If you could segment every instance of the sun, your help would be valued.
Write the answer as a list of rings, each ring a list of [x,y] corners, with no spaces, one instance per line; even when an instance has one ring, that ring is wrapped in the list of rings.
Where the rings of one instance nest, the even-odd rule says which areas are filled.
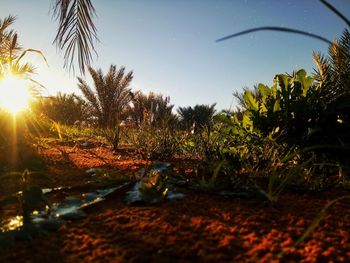
[[[14,115],[20,112],[25,110],[29,107],[29,103],[31,96],[28,85],[27,81],[24,79],[12,74],[7,75],[7,76],[0,80],[0,108],[4,109],[10,112]]]

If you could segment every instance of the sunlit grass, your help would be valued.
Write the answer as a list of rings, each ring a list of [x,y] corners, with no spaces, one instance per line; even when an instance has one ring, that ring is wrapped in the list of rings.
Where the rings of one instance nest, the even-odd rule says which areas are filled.
[[[31,99],[31,95],[27,81],[24,79],[12,74],[9,74],[0,80],[0,108],[1,108],[15,115],[28,109],[30,100]]]

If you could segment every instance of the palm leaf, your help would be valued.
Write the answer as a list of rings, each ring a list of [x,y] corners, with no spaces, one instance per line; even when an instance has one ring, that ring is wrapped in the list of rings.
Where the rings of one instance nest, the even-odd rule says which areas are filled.
[[[276,31],[290,33],[298,34],[306,36],[326,42],[327,44],[331,44],[333,43],[329,40],[321,36],[308,32],[296,29],[288,28],[284,27],[268,26],[264,26],[266,27],[261,27],[253,28],[246,30],[230,35],[224,37],[217,40],[216,41],[216,42],[220,42],[228,39],[237,37],[243,35],[259,31]]]
[[[333,6],[331,4],[324,0],[320,0],[321,3],[323,4],[332,11],[339,17],[350,27],[350,23],[349,19],[348,19]]]
[[[92,58],[92,51],[96,53],[94,46],[94,40],[98,40],[96,28],[93,21],[93,18],[95,14],[95,10],[90,0],[54,0],[54,15],[59,23],[59,27],[54,42],[60,50],[66,49],[64,56],[65,62],[64,66],[74,71],[74,63],[77,59],[79,65],[80,71],[83,75],[85,72],[85,68],[91,64]]]
[[[42,51],[34,49],[29,48],[25,50],[19,55],[19,56],[16,60],[15,65],[19,65],[18,64],[23,57],[28,53],[26,52],[31,52],[39,54],[43,59],[46,63],[48,66],[47,60]]]
[[[99,116],[101,115],[101,108],[97,98],[96,99],[96,95],[94,93],[85,81],[78,77],[78,82],[79,80],[78,87],[80,89],[84,96],[92,106],[98,117]]]

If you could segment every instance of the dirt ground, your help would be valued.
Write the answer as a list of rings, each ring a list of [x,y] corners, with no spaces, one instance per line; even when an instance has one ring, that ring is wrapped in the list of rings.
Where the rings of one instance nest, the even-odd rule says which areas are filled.
[[[191,192],[182,200],[165,201],[155,205],[127,205],[125,201],[125,193],[119,193],[99,204],[88,209],[86,218],[68,222],[56,232],[49,235],[22,241],[17,241],[15,246],[0,248],[0,262],[349,262],[350,254],[350,202],[345,200],[332,207],[310,237],[296,247],[292,244],[303,234],[314,218],[330,200],[348,193],[339,190],[326,193],[310,194],[284,193],[276,205],[272,206],[258,199],[225,198],[214,194]],[[45,159],[47,173],[52,177],[55,186],[77,185],[87,180],[86,170],[95,167],[104,167],[131,176],[137,172],[144,164],[135,153],[125,148],[114,154],[109,148],[90,142],[89,147],[82,147],[76,144],[64,145],[57,143],[49,147],[40,149],[40,156]],[[15,189],[7,186],[1,185],[0,189],[2,197]]]

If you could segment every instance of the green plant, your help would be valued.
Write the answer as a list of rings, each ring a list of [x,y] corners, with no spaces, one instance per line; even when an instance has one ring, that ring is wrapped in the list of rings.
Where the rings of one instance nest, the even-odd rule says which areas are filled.
[[[350,91],[349,87],[350,83],[350,32],[346,29],[338,40],[336,40],[330,45],[327,57],[315,52],[313,56],[315,62],[317,66],[314,76],[316,81],[316,86],[320,91],[320,99],[322,103],[322,108],[319,115],[319,119],[317,122],[317,128],[310,137],[310,141],[314,143],[345,145],[350,143],[350,121]],[[334,151],[332,154],[336,154]]]
[[[299,164],[297,160],[300,154],[297,150],[291,149],[286,155],[281,158],[278,158],[278,163],[275,163],[271,170],[273,171],[269,171],[268,180],[268,188],[267,192],[262,190],[261,193],[263,193],[271,203],[275,203],[278,199],[280,195],[287,187],[292,181],[296,181],[304,172],[304,169],[309,165],[313,158],[311,158]],[[260,191],[262,189],[259,187]]]
[[[266,136],[278,126],[284,133],[282,140],[288,140],[293,144],[298,141],[300,137],[306,137],[310,129],[314,128],[315,122],[317,120],[320,108],[319,101],[319,90],[313,85],[313,78],[307,75],[304,69],[290,75],[282,74],[276,75],[273,87],[259,84],[255,92],[246,89],[242,95],[237,95],[242,103],[244,114],[251,119],[254,128],[259,130]]]
[[[149,203],[157,203],[163,200],[167,197],[168,192],[167,181],[167,176],[162,173],[156,172],[152,172],[148,175],[147,179],[142,180],[141,183],[139,190],[140,196],[144,202]]]
[[[120,126],[116,126],[114,129],[110,128],[108,128],[102,129],[103,136],[105,137],[108,142],[112,144],[113,148],[114,151],[118,150],[118,147],[120,143],[121,139],[121,133],[122,127]]]
[[[47,62],[45,57],[41,51],[32,48],[24,49],[19,45],[17,32],[8,29],[15,21],[15,17],[11,15],[2,20],[0,18],[0,80],[10,75],[19,76],[23,79],[30,81],[33,87],[32,87],[31,91],[36,94],[38,93],[38,88],[43,86],[32,78],[32,74],[34,73],[34,67],[30,63],[26,63],[22,64],[22,60],[26,55],[28,53],[34,53],[38,54]]]
[[[209,180],[205,179],[205,177],[203,174],[201,180],[199,181],[198,186],[199,190],[204,191],[211,191],[209,192],[216,190],[218,186],[218,182],[217,181],[219,173],[226,161],[227,160],[222,160],[215,168],[212,173],[211,178],[210,176]]]
[[[317,39],[325,42],[329,44],[329,56],[325,57],[318,53],[313,54],[314,59],[318,68],[314,75],[315,82],[307,89],[308,83],[312,81],[310,77],[303,79],[308,81],[297,80],[300,83],[291,82],[290,77],[296,76],[277,75],[281,95],[279,99],[277,93],[267,96],[268,100],[263,101],[265,96],[260,88],[257,94],[251,91],[246,91],[244,95],[240,97],[246,107],[244,108],[249,110],[254,120],[254,125],[267,134],[276,127],[283,129],[286,133],[284,140],[288,141],[290,145],[300,144],[304,147],[317,144],[335,144],[342,146],[349,144],[350,125],[349,124],[350,109],[349,82],[349,69],[350,53],[349,53],[350,33],[346,28],[339,40],[331,41],[321,36],[300,30],[290,28],[269,26],[249,29],[222,38],[216,41],[221,41],[247,34],[259,31],[263,31],[267,30],[299,34]],[[340,155],[335,151],[326,152],[322,151],[316,153],[320,156],[325,155],[329,158],[345,164],[349,156]],[[350,27],[350,21],[343,14],[332,5],[324,0],[319,1],[340,18]],[[262,89],[270,90],[259,85]],[[300,91],[300,84],[304,86]],[[302,140],[298,139],[302,136]]]
[[[165,126],[165,127],[156,128],[146,122],[144,122],[134,134],[133,132],[133,144],[143,159],[147,160],[150,159],[154,159],[159,160],[174,157],[177,152],[179,152],[179,137],[177,131]]]
[[[170,165],[167,163],[155,163],[151,165],[147,164],[144,171],[141,175],[140,180],[136,182],[133,189],[127,193],[126,199],[128,203],[143,202],[150,204],[158,203],[164,200],[168,197],[169,191],[169,174],[170,174],[168,169]]]

